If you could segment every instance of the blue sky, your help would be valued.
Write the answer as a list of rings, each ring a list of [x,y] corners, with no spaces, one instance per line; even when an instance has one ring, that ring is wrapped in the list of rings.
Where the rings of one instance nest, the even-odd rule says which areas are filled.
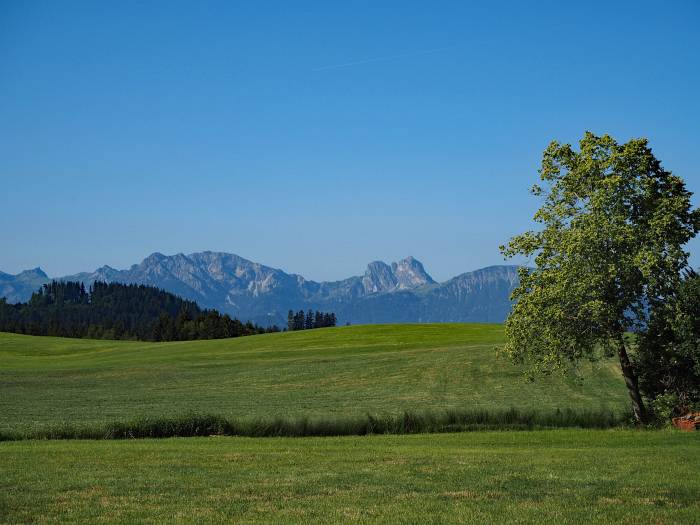
[[[550,140],[577,141],[586,129],[622,140],[645,135],[666,168],[685,178],[690,190],[700,194],[700,4],[696,0],[662,2],[278,2],[38,2],[0,0],[0,183],[3,221],[0,226],[0,270],[11,273],[39,265],[52,276],[87,270],[106,264],[122,269],[153,252],[227,251],[315,279],[334,279],[360,273],[371,259],[395,260],[410,254],[420,259],[436,280],[502,261],[497,246],[529,226],[537,203],[526,191],[536,180],[540,154]],[[700,242],[690,245],[694,265],[700,264]]]

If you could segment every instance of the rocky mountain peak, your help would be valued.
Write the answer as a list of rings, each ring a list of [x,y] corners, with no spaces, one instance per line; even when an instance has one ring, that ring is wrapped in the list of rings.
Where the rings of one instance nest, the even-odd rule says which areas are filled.
[[[411,289],[428,284],[434,284],[435,282],[432,278],[425,270],[422,264],[418,260],[411,256],[389,265],[381,261],[371,262],[368,266],[362,281],[365,292],[369,294],[373,293]]]
[[[434,284],[435,282],[429,274],[425,270],[421,262],[411,256],[401,260],[397,263],[392,263],[392,270],[395,276],[398,289],[408,289],[429,284]]]
[[[9,304],[27,301],[34,291],[50,280],[41,268],[38,267],[33,269],[23,271],[16,275],[12,275],[0,272],[0,298],[4,296]]]
[[[36,268],[25,270],[18,274],[16,278],[23,279],[32,279],[37,278],[48,279],[47,275],[40,267],[36,267]]]
[[[265,324],[285,325],[288,310],[309,309],[335,312],[341,320],[356,323],[416,322],[502,322],[510,309],[509,295],[518,280],[517,267],[497,266],[463,274],[441,284],[436,283],[418,260],[410,256],[390,264],[380,261],[370,262],[364,274],[339,281],[317,282],[245,259],[234,254],[211,251],[167,256],[157,251],[124,271],[105,266],[93,271],[58,278],[62,280],[81,281],[87,285],[97,281],[131,283],[155,286],[197,302],[204,308],[214,308],[239,318]],[[9,303],[24,301],[49,279],[39,267],[18,275],[0,274],[0,297],[6,297]]]
[[[141,266],[152,266],[157,264],[161,262],[167,258],[165,255],[159,252],[154,252],[143,260],[141,263]]]
[[[366,293],[376,293],[390,290],[396,287],[396,279],[391,267],[382,261],[375,261],[368,264],[366,272],[362,279],[363,286]]]

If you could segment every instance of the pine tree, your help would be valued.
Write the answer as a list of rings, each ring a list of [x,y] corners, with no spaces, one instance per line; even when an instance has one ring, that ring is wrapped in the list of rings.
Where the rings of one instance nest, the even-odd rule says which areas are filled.
[[[303,330],[304,328],[305,315],[303,310],[301,310],[297,312],[295,320],[295,330]]]

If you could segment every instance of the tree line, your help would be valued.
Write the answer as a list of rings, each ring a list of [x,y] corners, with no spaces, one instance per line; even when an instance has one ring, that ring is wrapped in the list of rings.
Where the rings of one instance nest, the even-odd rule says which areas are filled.
[[[335,313],[329,312],[313,311],[309,309],[306,313],[305,311],[300,309],[296,314],[293,310],[289,310],[287,328],[290,331],[330,327],[336,326],[337,321]]]
[[[34,335],[104,339],[124,339],[150,341],[168,341],[227,338],[281,331],[275,326],[265,328],[250,322],[244,322],[210,309],[202,310],[195,302],[186,300],[154,287],[143,285],[96,282],[87,289],[82,282],[53,282],[44,285],[32,295],[27,303],[8,304],[5,298],[0,298],[0,331]]]

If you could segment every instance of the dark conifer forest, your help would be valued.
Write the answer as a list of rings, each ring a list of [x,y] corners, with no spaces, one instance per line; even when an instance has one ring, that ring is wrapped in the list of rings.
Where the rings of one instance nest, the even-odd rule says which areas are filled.
[[[154,287],[142,285],[96,282],[86,290],[83,283],[52,281],[35,292],[27,303],[8,304],[4,298],[0,299],[0,331],[34,335],[105,339],[125,339],[149,341],[167,341],[228,338],[279,331],[278,327],[263,328],[250,322],[243,322],[214,310],[202,310],[195,302],[186,300]]]
[[[295,313],[293,310],[289,310],[288,315],[287,329],[290,331],[330,327],[336,326],[337,321],[335,313],[331,312],[325,312],[308,310],[306,313],[302,309]]]

